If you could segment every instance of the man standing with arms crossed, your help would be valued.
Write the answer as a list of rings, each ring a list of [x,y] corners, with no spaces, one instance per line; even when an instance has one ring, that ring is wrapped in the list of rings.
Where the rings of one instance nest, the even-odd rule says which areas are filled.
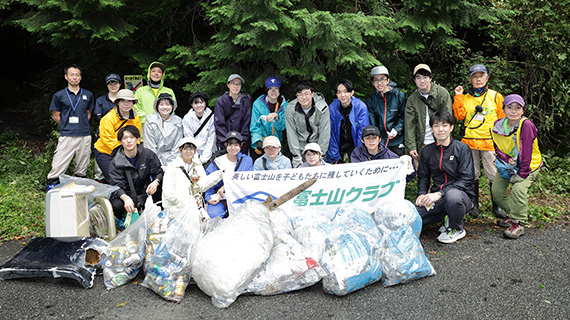
[[[68,84],[66,88],[59,91],[54,94],[50,107],[52,114],[52,119],[59,124],[60,131],[60,135],[55,153],[52,162],[52,168],[47,177],[47,191],[59,184],[59,176],[65,172],[74,156],[75,156],[75,162],[74,175],[78,177],[85,177],[89,163],[91,150],[91,138],[89,121],[91,117],[94,106],[94,98],[91,92],[80,87],[80,83],[82,76],[80,67],[73,64],[64,69],[64,76]]]

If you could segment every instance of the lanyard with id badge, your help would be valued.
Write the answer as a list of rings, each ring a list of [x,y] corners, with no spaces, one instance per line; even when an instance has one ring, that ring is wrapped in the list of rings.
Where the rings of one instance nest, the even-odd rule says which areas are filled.
[[[75,115],[75,111],[80,102],[82,98],[85,99],[87,98],[85,97],[83,97],[82,94],[82,90],[81,88],[76,102],[74,106],[74,104],[69,94],[69,90],[66,90],[66,93],[70,102],[72,108]],[[70,116],[69,119],[69,123],[72,124],[78,124],[79,122],[79,117],[77,116]]]

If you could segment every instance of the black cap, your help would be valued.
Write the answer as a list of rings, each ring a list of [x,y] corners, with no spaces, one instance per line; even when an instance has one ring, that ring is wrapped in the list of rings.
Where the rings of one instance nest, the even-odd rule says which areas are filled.
[[[243,140],[242,136],[239,132],[235,131],[230,131],[226,136],[224,142],[226,142],[230,139],[236,139],[240,141],[238,142],[243,142]]]
[[[206,94],[199,91],[195,91],[189,98],[189,103],[192,104],[193,100],[198,97],[202,98],[206,103],[207,105],[208,100],[208,96]]]
[[[369,125],[364,128],[362,132],[362,138],[363,138],[370,135],[375,135],[380,136],[380,132],[378,128],[375,126]]]

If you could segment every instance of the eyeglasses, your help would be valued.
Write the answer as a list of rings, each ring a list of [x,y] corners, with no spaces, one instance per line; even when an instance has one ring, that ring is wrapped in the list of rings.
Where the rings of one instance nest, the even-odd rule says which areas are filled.
[[[242,83],[240,82],[231,82],[228,84],[236,87],[241,87],[242,85]]]
[[[371,81],[376,84],[376,83],[385,82],[389,79],[385,77],[381,77],[383,78],[375,78]]]
[[[314,93],[310,92],[308,93],[298,93],[295,95],[299,98],[308,98]]]
[[[427,81],[431,78],[428,76],[416,75],[414,79],[416,80],[414,81]]]
[[[266,147],[263,147],[263,149],[268,150],[275,150],[281,147],[268,146],[264,146]]]
[[[196,149],[196,147],[192,146],[185,146],[180,149],[184,152],[195,151]]]

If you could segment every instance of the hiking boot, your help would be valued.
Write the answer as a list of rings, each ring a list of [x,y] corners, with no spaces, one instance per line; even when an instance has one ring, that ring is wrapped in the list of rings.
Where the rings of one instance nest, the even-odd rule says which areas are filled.
[[[437,239],[439,241],[443,243],[453,243],[460,239],[461,239],[466,236],[466,231],[464,230],[457,230],[449,228],[447,228],[447,230],[441,234],[440,235]]]
[[[496,222],[497,225],[503,227],[509,228],[510,227],[515,223],[519,223],[518,222],[517,220],[513,220],[507,217],[508,218],[501,219]]]
[[[443,224],[438,230],[440,234],[445,232],[449,227],[449,218],[447,215],[444,217]]]
[[[507,218],[507,213],[494,201],[492,197],[491,196],[492,206],[492,211],[497,218],[502,219]],[[489,187],[491,195],[492,195],[492,184],[490,181],[489,186]]]
[[[474,192],[475,196],[473,200],[473,205],[472,209],[467,213],[474,218],[478,218],[480,212],[479,209],[479,182],[480,181],[476,180],[474,182]]]
[[[518,223],[513,223],[508,229],[504,231],[504,236],[511,239],[516,239],[523,235],[524,233],[524,227]]]

